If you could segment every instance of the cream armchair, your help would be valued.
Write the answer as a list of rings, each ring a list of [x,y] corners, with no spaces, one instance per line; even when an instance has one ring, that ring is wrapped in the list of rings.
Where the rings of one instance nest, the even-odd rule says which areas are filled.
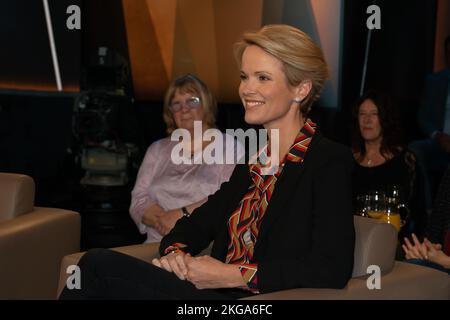
[[[354,264],[352,278],[344,289],[319,289],[301,288],[257,295],[245,299],[262,300],[279,300],[334,299],[450,299],[450,277],[445,273],[433,269],[394,260],[397,242],[397,233],[391,225],[373,219],[354,216],[355,228],[355,245]],[[153,258],[159,256],[158,250],[159,244],[146,244],[114,248],[114,250],[133,256],[150,263]],[[83,253],[78,253],[64,257],[61,266],[58,296],[65,286],[68,275],[66,272],[69,265],[77,264]],[[368,278],[372,276],[366,272],[371,265],[379,266],[381,272],[380,289],[369,289],[367,283]],[[327,242],[333,239],[322,239]],[[373,282],[369,279],[369,283]]]
[[[78,213],[60,209],[34,207],[34,198],[35,188],[34,181],[29,176],[17,174],[0,173],[0,299],[54,299],[57,288],[60,262],[65,255],[79,251],[80,233],[80,218]]]

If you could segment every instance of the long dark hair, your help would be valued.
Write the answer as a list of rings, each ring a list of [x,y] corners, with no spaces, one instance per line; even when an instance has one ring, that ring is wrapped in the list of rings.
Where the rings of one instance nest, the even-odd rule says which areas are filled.
[[[392,156],[396,156],[404,149],[403,134],[399,119],[398,111],[389,95],[379,91],[373,90],[367,91],[367,92],[357,100],[353,108],[352,116],[353,124],[353,131],[352,146],[354,154],[359,154],[358,162],[363,159],[366,153],[365,142],[361,134],[358,118],[359,109],[365,100],[370,100],[374,103],[378,110],[378,115],[381,128],[382,140],[380,150],[381,155],[387,160]]]

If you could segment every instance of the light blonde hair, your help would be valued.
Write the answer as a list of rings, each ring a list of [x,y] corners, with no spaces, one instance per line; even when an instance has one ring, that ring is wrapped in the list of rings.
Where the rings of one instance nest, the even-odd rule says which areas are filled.
[[[305,116],[309,113],[311,106],[319,97],[325,81],[328,79],[328,67],[321,50],[306,33],[294,27],[286,25],[268,25],[255,32],[249,32],[244,34],[242,40],[235,44],[234,55],[240,67],[242,56],[246,48],[251,45],[255,45],[259,47],[282,62],[284,69],[284,73],[288,82],[292,86],[297,86],[303,81],[310,80],[313,85],[309,93],[300,103],[300,110]]]
[[[190,74],[185,74],[173,80],[166,92],[164,101],[163,112],[163,117],[167,127],[166,132],[170,135],[177,127],[172,113],[169,108],[173,98],[178,90],[179,93],[190,93],[199,96],[203,109],[203,115],[204,113],[203,121],[205,121],[208,128],[215,128],[217,109],[217,103],[212,93],[204,82],[194,75]]]

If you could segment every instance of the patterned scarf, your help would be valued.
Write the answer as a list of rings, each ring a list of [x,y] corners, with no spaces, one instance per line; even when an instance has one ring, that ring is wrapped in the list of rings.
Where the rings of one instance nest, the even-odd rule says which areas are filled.
[[[276,184],[283,170],[286,161],[297,163],[302,163],[316,129],[316,125],[308,118],[304,125],[298,134],[292,146],[278,167],[278,170],[272,175],[263,175],[262,170],[264,167],[260,161],[270,155],[266,145],[259,154],[258,161],[254,164],[249,166],[252,182],[247,192],[241,201],[239,206],[233,213],[229,219],[228,224],[228,228],[230,239],[226,261],[226,263],[235,264],[253,264],[254,247],[258,237],[261,222],[268,206]]]

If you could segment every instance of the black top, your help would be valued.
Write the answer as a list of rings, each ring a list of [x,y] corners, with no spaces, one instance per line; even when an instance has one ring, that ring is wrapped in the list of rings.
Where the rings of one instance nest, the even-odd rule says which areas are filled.
[[[423,197],[423,193],[420,189],[420,182],[421,176],[416,161],[415,155],[410,151],[406,149],[400,153],[384,163],[378,166],[370,167],[365,167],[361,165],[355,160],[353,174],[353,198],[356,209],[356,197],[361,194],[365,194],[373,190],[387,191],[391,186],[398,186],[400,189],[401,200],[405,203],[410,210],[414,223],[408,224],[409,232],[414,232],[420,235],[423,233],[425,226],[425,214]],[[405,218],[405,212],[401,212],[403,218]]]
[[[254,252],[254,260],[258,267],[258,288],[261,293],[271,292],[283,289],[303,287],[343,288],[352,275],[354,244],[354,231],[351,198],[351,179],[352,157],[350,150],[323,137],[316,131],[302,163],[287,162],[280,177],[277,182],[265,214],[262,220]],[[183,243],[187,245],[186,251],[194,255],[198,253],[214,241],[211,256],[225,262],[229,240],[227,221],[231,214],[237,207],[248,189],[251,179],[248,165],[237,165],[228,183],[223,183],[218,191],[208,198],[207,202],[195,210],[189,218],[184,217],[178,220],[174,228],[161,240],[160,251],[162,255],[167,247],[175,243]]]
[[[409,151],[405,150],[393,158],[378,166],[370,167],[365,167],[361,165],[355,160],[353,175],[353,192],[355,196],[358,194],[364,194],[372,190],[382,190],[386,191],[387,187],[395,185],[400,187],[405,194],[405,199],[409,199],[414,178],[412,175],[415,175],[415,156]]]

